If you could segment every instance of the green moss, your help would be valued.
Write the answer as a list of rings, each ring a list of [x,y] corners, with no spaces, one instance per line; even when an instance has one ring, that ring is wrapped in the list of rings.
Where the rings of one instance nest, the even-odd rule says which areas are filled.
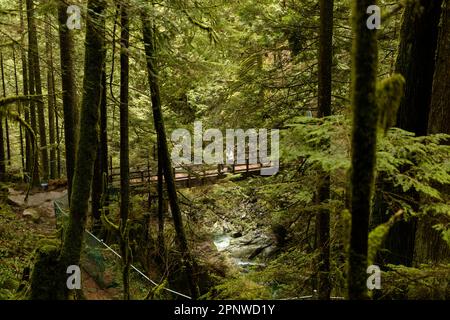
[[[59,243],[55,240],[49,239],[45,239],[35,251],[35,261],[31,275],[31,283],[28,298],[34,300],[52,300],[65,299],[65,290],[61,290],[62,287],[61,282],[65,282],[65,273],[59,261],[60,247]]]
[[[270,299],[271,295],[269,289],[263,285],[259,284],[248,278],[244,276],[239,277],[230,279],[225,281],[221,284],[215,287],[207,294],[202,298],[211,299],[218,299],[222,300],[226,299],[249,300]]]
[[[405,80],[401,74],[395,74],[390,77],[383,80],[377,83],[377,87],[376,96],[379,113],[379,128],[384,130],[384,134],[391,127],[395,125],[397,112],[403,97],[404,88]]]
[[[353,116],[352,139],[351,196],[351,206],[352,220],[349,259],[349,279],[348,286],[350,299],[367,299],[366,275],[368,242],[368,225],[371,208],[371,200],[374,187],[378,118],[378,109],[376,99],[376,87],[378,52],[377,35],[376,30],[369,30],[366,25],[366,11],[368,6],[376,5],[376,1],[368,0],[353,1],[352,20],[352,29],[354,33],[352,56],[352,96]]]

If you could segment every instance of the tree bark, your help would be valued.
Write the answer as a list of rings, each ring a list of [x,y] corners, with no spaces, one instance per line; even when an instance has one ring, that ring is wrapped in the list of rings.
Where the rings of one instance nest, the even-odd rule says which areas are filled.
[[[22,126],[20,126],[19,129],[20,150],[20,151],[22,170],[22,172],[25,172],[25,157],[24,150],[23,135]],[[15,92],[16,96],[19,96],[19,90],[17,72],[17,64],[15,52],[15,47],[13,47],[13,62],[14,74]],[[21,107],[22,103],[20,101],[17,106],[19,116],[21,117],[23,112]]]
[[[450,59],[450,0],[444,0],[442,5],[441,18],[440,22],[436,58],[436,65],[434,74],[428,128],[428,133],[431,134],[441,133],[450,134]],[[431,261],[434,263],[445,263],[450,257],[450,250],[449,246],[442,238],[441,233],[434,229],[433,225],[439,222],[437,217],[428,216],[418,221],[415,257],[416,263],[428,263]],[[450,188],[445,185],[443,191],[448,194]]]
[[[102,201],[106,195],[105,190],[107,186],[107,179],[106,181],[108,166],[107,135],[107,110],[106,93],[107,89],[106,84],[106,64],[104,64],[102,74],[102,89],[100,107],[100,131],[99,138],[100,142],[97,149],[97,154],[94,166],[94,173],[92,185],[92,209],[92,213],[94,220],[94,232],[100,231],[101,223],[100,219],[101,215],[101,209],[104,204]]]
[[[412,132],[419,136],[427,134],[428,121],[432,91],[432,84],[435,67],[435,55],[437,46],[438,28],[442,0],[421,0],[417,3],[408,5],[403,13],[398,54],[395,68],[395,72],[404,76],[406,82],[404,95],[397,114],[397,127]],[[385,240],[385,262],[412,266],[414,257],[417,219],[413,217],[407,221],[400,221],[391,228]],[[410,196],[415,199],[419,199],[417,192],[411,191]]]
[[[21,41],[21,53],[22,75],[23,95],[28,95],[29,92],[28,87],[28,73],[26,52],[24,48],[24,32],[25,34],[23,11],[23,5],[22,0],[19,0],[19,13],[20,19]],[[30,142],[30,138],[27,133],[25,136],[25,171],[27,174],[31,174],[33,165],[32,160],[31,147]],[[30,124],[30,104],[27,100],[23,105],[25,107],[24,110],[25,121]],[[29,179],[33,179],[30,176]]]
[[[51,74],[54,92],[53,98],[55,123],[56,145],[57,145],[56,152],[56,158],[57,164],[56,168],[57,172],[57,178],[59,179],[61,176],[61,158],[60,137],[59,120],[58,109],[58,105],[56,97],[56,90],[54,73],[54,69],[52,66],[52,74]],[[53,60],[53,55],[51,58],[52,62]]]
[[[158,143],[160,146],[164,177],[166,182],[168,195],[179,247],[190,291],[192,298],[196,299],[199,295],[195,272],[195,262],[190,254],[183,224],[181,212],[178,201],[178,199],[167,142],[161,106],[160,93],[158,79],[158,74],[155,61],[155,51],[153,35],[153,28],[145,12],[142,13],[143,33],[143,37],[147,63],[148,82],[150,87],[154,124],[157,134]]]
[[[320,8],[320,23],[319,46],[318,83],[318,105],[319,117],[331,116],[331,77],[332,55],[333,21],[333,10],[334,0],[320,0],[319,4]],[[330,269],[330,263],[329,259],[330,251],[330,213],[329,208],[323,207],[317,212],[316,217],[318,237],[319,258],[318,269],[318,298],[322,300],[329,300],[331,292]],[[318,192],[319,202],[326,206],[330,196],[330,175],[325,173]]]
[[[5,127],[6,147],[6,157],[8,165],[10,165],[10,161],[11,157],[10,152],[10,148],[9,131],[8,120],[5,116]],[[5,81],[4,68],[3,55],[1,51],[0,54],[0,65],[2,81],[2,87],[3,97],[6,97],[6,88]]]
[[[39,161],[38,157],[33,155],[32,162],[30,160],[31,178],[32,182],[31,183],[33,187],[39,187],[40,183],[39,166]],[[33,59],[29,58],[31,57],[30,47],[28,53],[28,88],[30,97],[35,95]],[[31,99],[29,103],[30,109],[30,122],[32,129],[35,134],[37,133],[36,110],[36,106],[35,99]],[[31,149],[31,144],[30,147]]]
[[[376,29],[367,29],[366,22],[368,18],[366,11],[369,6],[377,3],[372,0],[354,0],[352,11],[352,25],[354,36],[352,58],[352,101],[353,111],[351,177],[351,214],[352,218],[349,259],[348,288],[349,299],[367,299],[366,277],[368,241],[368,225],[371,208],[371,198],[373,190],[376,160],[376,149],[378,116],[376,98],[376,85],[378,50]]]
[[[67,5],[63,0],[59,0],[58,5],[59,36],[60,48],[61,72],[62,96],[63,106],[64,132],[66,160],[66,170],[68,185],[68,194],[70,203],[71,197],[74,171],[76,155],[76,151],[78,122],[78,115],[77,98],[75,82],[75,74],[73,58],[74,46],[72,36],[66,24],[67,18]]]
[[[7,159],[7,164],[10,165],[11,165],[11,153],[10,142],[9,125],[8,118],[5,118],[5,127],[6,141]]]
[[[47,76],[47,84],[48,98],[47,96],[48,106],[49,142],[50,146],[50,178],[55,179],[57,174],[56,169],[56,160],[55,137],[55,113],[54,96],[55,92],[52,74],[53,74],[52,44],[50,24],[49,23],[51,17],[47,15],[47,22],[45,26],[45,37],[46,41],[45,45],[46,49]]]
[[[120,196],[121,200],[120,205],[121,224],[120,222],[121,244],[121,248],[123,263],[123,273],[124,297],[125,301],[130,299],[129,284],[130,256],[128,241],[128,234],[127,227],[129,207],[129,128],[128,111],[129,89],[129,32],[128,5],[124,0],[121,4],[121,37],[120,41],[121,45],[120,58],[120,176],[121,180]]]
[[[77,151],[77,159],[73,178],[71,203],[69,219],[66,227],[64,231],[64,240],[61,252],[61,262],[65,270],[70,265],[78,265],[79,263],[88,208],[90,192],[93,174],[93,170],[98,141],[99,106],[101,93],[101,78],[104,55],[104,38],[105,22],[103,14],[106,3],[102,0],[89,0],[86,21],[85,55],[83,89],[83,97],[81,106],[79,139]]]
[[[428,128],[428,133],[443,133],[450,134],[450,58],[450,0],[444,0],[442,8],[442,12],[438,40],[436,60],[436,66],[434,76],[431,100]]]
[[[163,170],[163,166],[161,154],[161,148],[158,143],[157,154],[158,152],[158,162],[157,183],[158,205],[157,211],[158,209],[158,249],[160,258],[162,262],[165,261],[165,249],[164,226],[164,191]]]
[[[34,90],[37,96],[36,103],[39,126],[39,136],[41,152],[42,174],[44,180],[48,182],[49,172],[48,154],[47,147],[46,128],[45,124],[44,105],[42,95],[42,88],[40,71],[40,67],[38,45],[37,35],[34,14],[35,9],[34,7],[33,0],[26,0],[28,27],[29,55],[29,59],[32,60]]]
[[[6,168],[4,142],[3,120],[3,116],[0,116],[0,181],[4,181],[6,173]],[[0,53],[1,63],[1,73],[2,79],[3,97],[6,97],[5,86],[4,77],[3,66],[3,62],[2,53]]]
[[[416,133],[418,135],[427,135],[427,129],[430,106],[433,76],[435,67],[435,56],[437,44],[438,29],[442,0],[420,0],[418,8],[413,4],[407,6],[403,15],[400,33],[400,41],[396,63],[395,72],[404,76],[406,82],[405,93],[404,97],[401,102],[397,116],[397,126],[405,130]]]
[[[8,165],[10,165],[11,156],[10,149],[9,129],[8,120],[6,116],[5,119],[5,126],[6,146],[6,157]],[[3,55],[1,51],[0,53],[0,64],[2,80],[3,97],[6,97],[6,87],[5,83],[4,66]]]

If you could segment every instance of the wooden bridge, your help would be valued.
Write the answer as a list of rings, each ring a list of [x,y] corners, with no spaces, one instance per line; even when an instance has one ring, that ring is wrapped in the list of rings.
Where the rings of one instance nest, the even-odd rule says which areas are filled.
[[[247,158],[245,164],[232,164],[204,165],[185,165],[173,168],[173,172],[176,184],[178,188],[188,188],[201,185],[214,183],[230,174],[241,174],[244,178],[250,176],[259,174],[262,168],[269,168],[270,164],[265,165],[260,163],[250,164]],[[130,168],[129,179],[130,188],[151,187],[157,184],[157,171],[150,166],[150,164],[137,166],[131,169]],[[115,189],[120,187],[120,167],[114,167],[110,166],[108,176],[109,187]]]

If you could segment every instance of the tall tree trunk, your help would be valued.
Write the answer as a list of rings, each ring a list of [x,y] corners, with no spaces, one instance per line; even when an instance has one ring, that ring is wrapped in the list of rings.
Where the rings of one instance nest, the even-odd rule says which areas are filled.
[[[158,163],[157,182],[157,186],[158,206],[157,211],[158,209],[158,252],[162,263],[165,261],[165,249],[164,226],[164,191],[163,170],[163,166],[161,154],[161,148],[158,142],[157,154],[158,152]]]
[[[72,187],[72,194],[69,219],[64,234],[64,240],[61,252],[61,262],[64,270],[70,265],[77,265],[79,264],[85,226],[89,202],[90,191],[93,175],[93,170],[96,154],[98,139],[99,107],[101,96],[101,78],[104,55],[104,40],[105,22],[103,13],[105,8],[106,2],[102,0],[89,0],[86,21],[85,55],[83,89],[83,97],[81,106],[79,140]]]
[[[450,134],[450,58],[450,0],[444,0],[442,8],[442,12],[440,26],[437,49],[436,62],[433,84],[429,117],[428,130],[429,133],[443,133]]]
[[[435,65],[435,54],[437,45],[438,29],[442,0],[419,0],[419,6],[412,4],[408,5],[403,13],[402,24],[400,32],[400,41],[397,58],[395,72],[404,76],[406,83],[405,94],[400,105],[397,117],[397,126],[405,130],[413,132],[419,135],[426,135],[427,131],[429,109],[430,105],[433,77]]]
[[[436,59],[436,65],[434,75],[429,118],[428,127],[428,133],[432,134],[441,133],[450,134],[450,58],[450,0],[443,1],[439,30]],[[434,229],[433,225],[438,223],[436,217],[430,216],[426,216],[418,222],[415,256],[416,263],[428,263],[431,261],[435,263],[441,263],[447,261],[450,257],[450,249],[448,245],[442,238],[441,233]],[[444,186],[443,193],[449,195],[450,187]]]
[[[0,181],[4,181],[5,176],[6,172],[6,168],[4,144],[3,120],[3,116],[0,116]],[[2,84],[2,93],[3,97],[6,97],[4,76],[3,67],[3,62],[2,53],[0,53]]]
[[[319,47],[318,84],[318,103],[319,117],[331,116],[331,77],[332,55],[333,21],[333,0],[320,0],[320,24]],[[330,211],[327,207],[323,207],[317,212],[316,217],[318,236],[318,246],[320,251],[318,269],[318,298],[324,300],[329,300],[331,292],[330,269]],[[329,174],[325,173],[318,192],[319,202],[327,206],[330,196],[330,178]]]
[[[104,203],[102,203],[102,198],[106,196],[105,189],[107,185],[106,179],[107,175],[108,156],[107,151],[107,108],[106,93],[107,89],[106,84],[106,63],[102,69],[102,88],[100,108],[100,127],[99,140],[100,142],[97,149],[97,154],[94,166],[94,173],[92,185],[92,193],[91,197],[92,213],[94,220],[94,231],[99,232],[101,228],[101,209]]]
[[[30,160],[32,186],[37,188],[40,184],[39,165],[39,161],[38,156],[32,155],[32,163]],[[29,48],[28,55],[28,84],[29,84],[28,88],[30,97],[35,95],[34,75],[33,66],[33,60],[29,57],[31,57],[31,53]],[[35,99],[31,99],[29,103],[30,109],[30,123],[33,130],[36,135],[37,132],[36,109],[36,104]],[[31,148],[31,143],[30,146]],[[31,151],[30,154],[31,156]]]
[[[29,92],[28,87],[28,76],[27,59],[25,50],[24,45],[24,37],[25,31],[24,24],[23,9],[23,5],[22,0],[19,0],[19,12],[20,20],[21,42],[21,56],[22,72],[22,76],[23,94],[27,96]],[[33,165],[32,160],[30,140],[28,132],[25,137],[25,157],[26,161],[25,166],[25,172],[29,175],[31,174]],[[28,101],[23,103],[24,109],[24,114],[26,122],[31,124],[30,119],[30,104]],[[32,179],[31,175],[28,179]]]
[[[60,48],[61,74],[63,110],[64,124],[64,132],[66,160],[66,170],[68,185],[68,193],[69,201],[71,200],[71,196],[75,163],[76,156],[76,152],[78,120],[78,115],[77,98],[75,82],[75,74],[73,58],[74,46],[72,36],[66,24],[67,18],[67,5],[64,0],[59,0],[58,5],[59,36]]]
[[[170,206],[172,214],[177,237],[177,240],[185,269],[186,276],[190,290],[192,298],[196,299],[199,295],[196,279],[195,268],[195,262],[192,257],[189,250],[182,219],[181,211],[179,206],[177,193],[172,169],[171,160],[168,148],[162,112],[158,79],[158,74],[155,61],[155,51],[153,33],[153,28],[145,12],[142,13],[143,33],[143,37],[147,63],[148,78],[151,94],[152,108],[155,128],[157,133],[158,144],[160,145],[162,163],[164,176],[166,183]]]
[[[40,71],[40,67],[38,45],[37,35],[34,14],[35,9],[34,8],[33,0],[26,0],[28,27],[29,55],[29,59],[32,60],[34,82],[34,90],[37,96],[36,102],[39,127],[39,137],[40,143],[43,179],[46,181],[48,180],[49,167],[48,158],[47,144],[45,120],[44,109],[44,104],[42,96],[42,88]]]
[[[367,16],[366,11],[370,5],[376,5],[376,1],[370,0],[353,0],[352,17],[352,26],[354,34],[352,56],[352,98],[353,116],[352,139],[352,163],[350,180],[351,184],[351,214],[352,218],[349,256],[348,293],[350,299],[367,299],[366,277],[368,242],[368,225],[371,208],[371,198],[374,186],[378,113],[376,99],[376,85],[378,50],[376,29],[371,30],[366,27]]]
[[[403,14],[400,32],[400,41],[395,69],[395,72],[404,76],[406,82],[405,89],[405,94],[400,105],[397,116],[397,126],[405,130],[413,132],[417,135],[425,135],[427,130],[432,90],[432,84],[435,67],[435,56],[437,44],[439,16],[442,0],[421,0],[417,3],[413,3],[407,6]],[[413,218],[406,221],[401,221],[392,226],[385,240],[385,258],[388,263],[402,264],[408,266],[413,264],[417,223],[417,219]],[[410,196],[418,200],[419,196],[417,192],[411,191]]]
[[[55,78],[54,73],[54,69],[52,66],[52,71],[51,75],[52,79],[54,93],[53,98],[55,122],[56,143],[57,147],[56,151],[57,171],[57,178],[59,179],[61,176],[61,157],[60,138],[59,119],[58,110],[58,106],[56,96]],[[53,56],[52,54],[51,59],[53,62]]]
[[[107,101],[106,64],[103,69],[102,86],[102,102],[100,106],[100,142],[101,146],[100,153],[100,169],[102,173],[102,184],[103,200],[108,202],[106,190],[107,186],[108,168],[108,135],[107,122],[108,118]],[[106,60],[106,54],[105,57]]]
[[[130,256],[128,240],[128,229],[127,225],[129,206],[129,128],[128,111],[129,89],[129,31],[128,8],[128,4],[124,0],[121,4],[121,35],[120,42],[121,46],[120,57],[120,176],[121,180],[120,187],[120,209],[121,221],[120,225],[121,241],[121,248],[123,263],[123,273],[124,297],[125,301],[130,299],[129,284]]]
[[[20,126],[19,129],[20,150],[22,172],[25,172],[25,159],[24,150],[23,135],[22,126]],[[15,48],[13,45],[13,63],[14,73],[15,93],[17,97],[19,94],[18,80],[17,73],[17,64],[15,52]],[[17,104],[18,109],[18,113],[21,118],[22,115],[22,110],[21,103]]]
[[[45,37],[46,41],[45,44],[46,50],[47,78],[47,82],[48,98],[47,96],[48,106],[49,142],[50,146],[50,178],[55,179],[57,174],[56,169],[56,160],[55,137],[55,113],[54,96],[55,92],[52,74],[53,74],[53,67],[52,50],[53,52],[52,43],[52,39],[50,25],[50,17],[51,16],[47,15],[47,22],[45,25]]]
[[[7,158],[7,164],[10,165],[11,165],[11,155],[10,140],[9,127],[8,118],[5,118],[5,128],[6,140]]]
[[[6,157],[8,165],[10,165],[11,155],[10,148],[9,129],[8,120],[5,116],[5,124],[6,144]],[[5,74],[4,76],[4,66],[3,55],[1,51],[0,54],[0,63],[2,80],[3,96],[4,97],[6,97]]]

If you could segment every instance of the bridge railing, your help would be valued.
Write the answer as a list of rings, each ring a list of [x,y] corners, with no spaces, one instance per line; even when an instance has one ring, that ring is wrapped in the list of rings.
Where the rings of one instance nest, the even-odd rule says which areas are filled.
[[[239,164],[235,161],[231,164],[183,164],[172,168],[175,180],[176,181],[187,181],[187,186],[190,186],[190,182],[194,180],[201,180],[203,181],[209,178],[222,177],[226,174],[251,173],[259,170],[262,168],[270,166],[260,163],[250,163],[247,157],[244,164]],[[157,169],[151,167],[149,163],[130,168],[129,176],[130,184],[134,185],[139,184],[144,184],[158,181],[157,180]],[[119,183],[120,179],[120,167],[114,167],[110,166],[108,177],[110,184]]]

